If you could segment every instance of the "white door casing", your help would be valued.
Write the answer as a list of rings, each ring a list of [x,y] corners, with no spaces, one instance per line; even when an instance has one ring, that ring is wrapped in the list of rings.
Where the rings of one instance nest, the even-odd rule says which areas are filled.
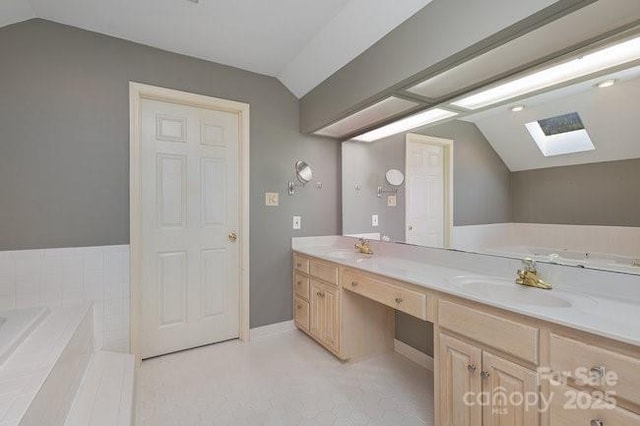
[[[248,105],[132,83],[132,225],[131,229],[132,269],[132,347],[139,359],[238,337],[248,339],[248,159],[242,158],[248,155]],[[239,236],[237,242],[228,236],[232,232]]]
[[[405,166],[406,184],[406,220],[405,224],[406,242],[423,246],[449,248],[451,243],[452,221],[452,141],[449,140],[414,134],[406,134],[406,161]]]

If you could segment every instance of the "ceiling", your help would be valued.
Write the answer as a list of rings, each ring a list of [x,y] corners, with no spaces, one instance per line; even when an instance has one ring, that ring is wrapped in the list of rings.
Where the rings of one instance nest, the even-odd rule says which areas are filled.
[[[510,170],[515,171],[629,159],[640,158],[640,147],[637,136],[637,101],[640,97],[640,66],[590,80],[498,107],[464,117],[463,120],[474,122]],[[595,147],[593,151],[547,157],[543,156],[533,139],[526,129],[525,124],[531,122],[573,112],[578,113]],[[611,87],[598,89],[595,84],[611,78],[617,79],[617,83]],[[525,105],[524,111],[514,113],[509,109],[514,105]]]
[[[276,77],[297,96],[301,97],[368,48],[431,1],[427,0],[299,0],[201,0],[197,3],[191,0],[2,0],[0,4],[0,27],[37,17],[129,40],[158,48]]]

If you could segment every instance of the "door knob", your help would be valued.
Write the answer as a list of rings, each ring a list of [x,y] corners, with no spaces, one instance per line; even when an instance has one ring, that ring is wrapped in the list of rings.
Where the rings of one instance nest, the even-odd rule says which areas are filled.
[[[229,241],[234,242],[236,242],[238,237],[237,236],[236,232],[230,232],[228,235],[228,237]]]

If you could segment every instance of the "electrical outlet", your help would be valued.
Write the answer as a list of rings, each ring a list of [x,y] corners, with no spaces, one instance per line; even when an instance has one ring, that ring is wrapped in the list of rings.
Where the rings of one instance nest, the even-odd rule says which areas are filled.
[[[279,193],[267,192],[265,194],[265,206],[269,206],[274,207],[279,205]]]
[[[372,215],[372,226],[374,227],[378,227],[379,225],[378,219],[378,215],[376,214],[374,215]]]
[[[397,205],[397,200],[396,195],[389,195],[387,198],[387,206],[390,207],[396,207]]]
[[[293,216],[293,229],[296,230],[300,230],[301,228],[301,216]]]

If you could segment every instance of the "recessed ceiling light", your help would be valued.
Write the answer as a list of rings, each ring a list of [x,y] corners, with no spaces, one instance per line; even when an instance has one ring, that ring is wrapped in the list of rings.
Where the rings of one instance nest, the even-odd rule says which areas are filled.
[[[522,105],[519,105],[511,107],[511,111],[514,112],[520,112],[524,110],[526,108]]]
[[[603,81],[597,84],[597,87],[600,88],[605,88],[613,86],[616,82],[616,80],[615,79],[611,79],[609,80]]]
[[[354,140],[364,142],[371,142],[416,128],[420,127],[458,115],[459,113],[439,108],[433,108],[405,118],[352,138]]]
[[[555,65],[465,97],[452,103],[456,106],[474,110],[505,101],[520,96],[524,95],[581,77],[595,73],[640,59],[640,36],[632,39],[610,46],[571,60]]]

